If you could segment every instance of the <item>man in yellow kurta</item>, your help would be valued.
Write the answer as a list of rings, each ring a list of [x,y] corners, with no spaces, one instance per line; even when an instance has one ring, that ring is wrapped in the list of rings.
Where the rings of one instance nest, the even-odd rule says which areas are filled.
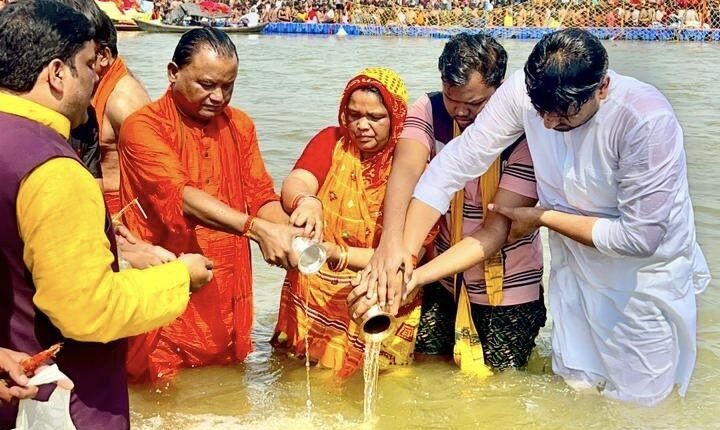
[[[99,187],[67,142],[70,129],[84,122],[97,76],[93,68],[96,54],[90,23],[80,14],[56,2],[44,0],[29,0],[9,5],[0,12],[0,127],[3,131],[0,149],[0,347],[33,354],[61,341],[65,345],[55,360],[59,367],[75,384],[70,403],[70,415],[77,430],[101,428],[123,430],[129,427],[129,410],[124,365],[127,344],[122,338],[147,331],[170,322],[184,310],[189,298],[189,287],[196,288],[211,280],[210,263],[200,255],[183,255],[176,261],[144,270],[129,270],[118,273],[114,233]],[[17,411],[13,406],[1,406],[0,411],[0,430],[13,428]]]

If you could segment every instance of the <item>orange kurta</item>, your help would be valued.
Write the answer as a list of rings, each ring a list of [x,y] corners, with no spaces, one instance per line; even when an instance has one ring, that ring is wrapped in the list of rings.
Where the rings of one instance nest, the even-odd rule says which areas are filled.
[[[192,295],[187,310],[171,325],[131,340],[128,361],[128,370],[131,380],[155,380],[175,374],[179,368],[228,363],[243,360],[252,349],[251,336],[253,313],[251,262],[248,239],[197,225],[183,213],[182,191],[185,186],[195,187],[217,198],[232,207],[254,215],[264,204],[278,199],[260,154],[254,124],[246,114],[230,107],[203,127],[178,113],[170,90],[162,98],[131,115],[122,126],[119,145],[121,180],[120,194],[123,206],[137,197],[148,216],[147,220],[135,209],[126,212],[124,218],[129,228],[146,240],[164,247],[177,254],[200,252],[214,261],[214,280]]]
[[[92,106],[95,109],[100,139],[102,135],[106,106],[108,101],[119,81],[129,73],[127,68],[122,58],[118,56],[111,66],[99,82],[92,100]],[[115,190],[105,190],[104,197],[110,213],[115,214],[121,210],[119,191]]]

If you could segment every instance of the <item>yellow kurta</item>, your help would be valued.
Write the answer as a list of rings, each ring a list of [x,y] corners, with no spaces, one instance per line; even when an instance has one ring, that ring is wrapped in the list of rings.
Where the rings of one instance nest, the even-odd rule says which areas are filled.
[[[17,216],[19,233],[25,244],[23,259],[32,275],[36,291],[33,302],[66,337],[82,341],[106,342],[145,332],[174,320],[186,307],[189,297],[189,273],[183,263],[175,262],[145,270],[129,270],[118,273],[112,271],[111,264],[114,259],[105,231],[106,212],[100,188],[89,172],[76,160],[62,157],[49,160],[30,173],[21,184],[17,199]],[[53,129],[67,139],[71,123],[63,115],[26,99],[0,92],[0,111],[35,121]]]

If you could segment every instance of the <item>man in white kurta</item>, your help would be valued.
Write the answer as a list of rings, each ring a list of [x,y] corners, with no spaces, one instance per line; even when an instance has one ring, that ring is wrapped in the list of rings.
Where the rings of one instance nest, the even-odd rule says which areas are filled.
[[[685,395],[696,358],[696,294],[706,287],[710,278],[705,259],[696,241],[693,211],[689,194],[682,130],[668,101],[656,88],[632,78],[603,70],[606,87],[600,86],[596,112],[583,123],[572,125],[572,115],[557,120],[557,115],[538,112],[528,94],[525,71],[515,72],[499,89],[472,125],[435,157],[418,184],[413,197],[444,214],[454,193],[470,180],[482,175],[495,158],[524,132],[534,162],[540,208],[495,208],[517,223],[530,222],[550,228],[551,265],[549,299],[554,322],[552,341],[554,371],[575,387],[594,387],[609,397],[652,406],[668,396],[676,383]],[[568,30],[570,36],[588,37],[579,30]],[[412,208],[405,226],[422,221],[411,219]]]

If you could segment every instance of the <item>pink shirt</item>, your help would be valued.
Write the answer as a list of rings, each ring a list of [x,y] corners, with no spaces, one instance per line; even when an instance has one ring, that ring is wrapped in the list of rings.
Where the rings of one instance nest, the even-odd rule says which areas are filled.
[[[504,294],[502,305],[512,305],[530,302],[538,299],[543,273],[543,261],[541,240],[538,230],[529,236],[509,245],[505,244],[502,249],[505,265],[503,290]],[[515,147],[504,166],[499,187],[505,190],[536,199],[537,195],[533,165],[526,140]],[[430,159],[444,146],[434,138],[432,107],[429,97],[425,94],[410,107],[401,138],[413,139],[430,151]],[[482,202],[478,187],[479,178],[466,182],[465,195],[463,233],[465,238],[483,225]],[[479,264],[466,271],[464,277],[471,302],[478,304],[488,304],[484,280],[484,264]],[[450,247],[450,236],[448,227],[450,220],[450,213],[441,219],[440,230],[435,243],[436,251],[441,254]],[[452,277],[440,281],[449,291],[453,291]]]

